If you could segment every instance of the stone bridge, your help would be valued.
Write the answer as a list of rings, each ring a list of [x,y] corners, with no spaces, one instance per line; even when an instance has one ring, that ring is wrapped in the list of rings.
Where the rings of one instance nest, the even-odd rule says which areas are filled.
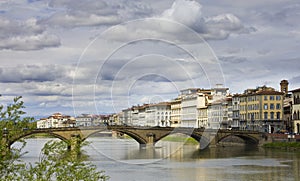
[[[163,138],[169,135],[179,133],[187,135],[193,138],[198,141],[200,145],[200,149],[204,149],[208,146],[213,147],[217,145],[220,141],[229,136],[236,136],[243,139],[246,144],[258,144],[266,142],[267,138],[267,134],[255,131],[246,131],[224,130],[216,130],[200,128],[188,128],[180,127],[176,128],[170,127],[141,127],[119,126],[108,126],[86,127],[79,127],[57,128],[40,129],[28,130],[24,130],[15,136],[13,137],[8,137],[3,135],[1,144],[5,144],[9,148],[13,143],[22,138],[32,135],[41,133],[45,133],[60,139],[66,142],[70,150],[76,150],[80,143],[92,135],[100,132],[107,131],[115,131],[124,134],[126,134],[134,139],[142,146],[153,146],[157,142]]]

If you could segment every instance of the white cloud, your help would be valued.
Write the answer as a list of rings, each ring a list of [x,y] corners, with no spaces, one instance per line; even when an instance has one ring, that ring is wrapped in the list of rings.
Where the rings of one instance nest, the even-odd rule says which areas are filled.
[[[177,21],[188,26],[193,26],[200,19],[201,19],[202,12],[201,11],[202,6],[198,3],[195,1],[180,0],[176,0],[173,4],[171,8],[164,11],[161,16],[163,18],[169,19],[175,21]]]
[[[247,34],[257,30],[252,27],[245,27],[240,19],[235,15],[230,13],[217,15],[209,17],[204,17],[202,14],[202,5],[196,1],[180,0],[176,0],[171,7],[160,14],[153,16],[153,19],[136,20],[135,23],[130,22],[118,25],[113,27],[114,34],[110,38],[114,40],[119,40],[124,41],[131,39],[145,37],[150,37],[171,39],[175,42],[194,43],[195,39],[191,34],[196,33],[203,38],[207,40],[223,40],[227,38],[232,34]]]
[[[107,1],[89,0],[82,2],[75,2],[71,0],[62,0],[64,1],[56,0],[51,0],[49,3],[49,7],[57,10],[58,11],[46,19],[42,19],[39,23],[55,26],[70,28],[89,26],[98,26],[105,25],[105,26],[118,24],[124,21],[137,18],[146,16],[152,13],[152,9],[148,6],[146,4],[142,4],[138,2],[134,2],[126,0],[116,1]]]
[[[1,94],[9,97],[23,94],[26,103],[29,107],[30,113],[47,115],[58,111],[71,115],[74,109],[77,114],[84,112],[89,113],[119,111],[134,104],[140,104],[157,99],[165,100],[177,95],[177,88],[181,89],[194,86],[207,88],[214,85],[209,82],[210,77],[216,81],[224,78],[219,64],[213,53],[220,57],[221,67],[229,87],[233,93],[268,82],[276,88],[281,78],[291,79],[290,83],[296,86],[299,79],[298,71],[299,67],[299,2],[295,0],[271,0],[235,1],[231,0],[198,1],[179,0],[157,1],[150,1],[142,0],[138,1],[124,0],[111,1],[91,0],[76,2],[72,0],[56,0],[42,1],[10,0],[0,3],[1,10],[0,27],[0,56],[1,60],[0,76]],[[79,61],[80,54],[90,41],[89,37],[95,37],[100,35]],[[210,48],[198,35],[202,36],[206,40],[223,40],[221,41],[209,41]],[[191,53],[198,61],[192,60]],[[167,59],[161,59],[157,55],[163,56]],[[112,104],[111,95],[113,95],[114,106]],[[50,49],[46,47],[59,47]],[[78,69],[75,68],[78,61]],[[119,109],[114,110],[112,106]]]

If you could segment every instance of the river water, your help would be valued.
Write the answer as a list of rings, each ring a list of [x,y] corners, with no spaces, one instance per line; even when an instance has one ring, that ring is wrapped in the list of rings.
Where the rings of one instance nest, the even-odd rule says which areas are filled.
[[[186,180],[190,181],[207,180],[211,181],[215,180],[234,181],[266,180],[267,181],[274,180],[295,181],[300,180],[300,152],[293,151],[275,150],[243,146],[229,146],[206,149],[200,151],[197,145],[184,145],[181,143],[162,141],[158,142],[155,147],[147,148],[140,148],[139,144],[134,140],[130,139],[102,138],[89,138],[90,145],[84,147],[84,150],[92,163],[96,165],[99,170],[104,170],[106,175],[110,176],[110,180],[115,181],[153,181],[157,180],[162,181],[181,181]],[[39,160],[40,151],[44,144],[51,139],[45,138],[38,138],[34,139],[26,139],[27,144],[24,150],[29,152],[22,157],[25,162],[29,162],[33,163]],[[16,142],[15,146],[19,145]]]

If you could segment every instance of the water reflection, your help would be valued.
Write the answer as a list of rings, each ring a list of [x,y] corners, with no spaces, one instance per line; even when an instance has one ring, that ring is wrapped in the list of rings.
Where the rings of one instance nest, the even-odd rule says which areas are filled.
[[[111,176],[111,180],[163,180],[167,181],[172,180],[245,180],[284,180],[291,181],[300,179],[300,152],[289,152],[281,150],[272,150],[255,147],[240,146],[238,147],[221,147],[199,150],[197,145],[181,145],[181,143],[171,142],[159,142],[156,147],[145,149],[140,149],[139,145],[133,140],[127,139],[97,138],[88,138],[91,144],[83,148],[89,156],[90,161],[97,166],[98,170],[105,170],[107,175]],[[27,145],[24,150],[29,151],[22,159],[27,162],[31,162],[38,161],[40,151],[45,142],[50,139],[27,139]]]

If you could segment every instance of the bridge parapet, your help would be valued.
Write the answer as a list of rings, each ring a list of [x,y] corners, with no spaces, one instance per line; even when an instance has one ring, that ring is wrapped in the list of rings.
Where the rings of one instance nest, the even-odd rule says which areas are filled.
[[[75,150],[79,144],[90,136],[96,133],[104,131],[114,131],[126,134],[130,136],[134,139],[141,145],[153,145],[160,140],[166,136],[172,134],[179,133],[187,135],[193,138],[199,142],[201,150],[202,149],[209,145],[214,146],[219,142],[225,138],[229,136],[237,136],[243,139],[248,143],[257,144],[263,139],[265,139],[265,133],[261,133],[256,131],[247,131],[225,130],[213,130],[200,128],[168,127],[141,127],[119,126],[107,126],[85,127],[54,128],[44,129],[25,130],[18,135],[12,138],[6,138],[6,141],[2,136],[1,144],[7,144],[9,148],[14,142],[21,138],[31,135],[41,133],[46,133],[62,140],[68,143],[70,150]],[[72,141],[75,137],[81,141]]]

